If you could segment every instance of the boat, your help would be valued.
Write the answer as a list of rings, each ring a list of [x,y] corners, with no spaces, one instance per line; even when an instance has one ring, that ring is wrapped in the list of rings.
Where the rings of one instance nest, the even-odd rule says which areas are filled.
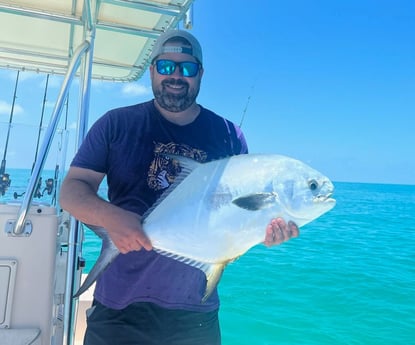
[[[79,287],[83,276],[84,261],[82,257],[83,225],[59,207],[59,189],[65,170],[68,130],[59,126],[73,80],[79,79],[79,102],[75,146],[79,147],[87,132],[91,80],[95,79],[116,82],[132,82],[140,78],[148,67],[150,54],[156,38],[165,31],[180,26],[189,30],[192,26],[192,8],[194,0],[58,0],[0,0],[0,68],[17,71],[16,86],[18,85],[19,72],[30,71],[47,75],[62,75],[63,81],[49,122],[41,142],[26,142],[32,147],[37,146],[36,155],[27,180],[24,190],[14,190],[13,175],[7,165],[7,144],[15,133],[12,122],[12,110],[9,123],[0,128],[0,145],[6,146],[0,168],[0,344],[5,345],[64,345],[81,344],[85,325],[83,321],[86,304],[72,296]],[[45,163],[50,155],[59,156],[54,174],[42,181]],[[90,302],[93,294],[89,290],[85,301]],[[10,193],[16,196],[16,200],[4,199]]]

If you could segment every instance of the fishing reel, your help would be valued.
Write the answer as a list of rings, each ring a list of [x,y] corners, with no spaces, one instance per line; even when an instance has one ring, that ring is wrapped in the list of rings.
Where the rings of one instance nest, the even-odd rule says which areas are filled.
[[[53,191],[55,184],[55,182],[53,178],[48,178],[45,182],[45,188],[43,189],[42,196],[43,196],[46,191],[48,195],[51,195]]]
[[[45,192],[49,195],[51,195],[54,189],[55,185],[55,180],[52,178],[48,178],[45,182],[45,186],[42,191],[42,177],[40,177],[38,181],[34,195],[34,198],[40,198],[44,196]],[[24,192],[18,195],[15,191],[14,195],[14,199],[16,199],[24,195],[26,193]]]
[[[39,198],[43,197],[45,193],[45,192],[49,195],[51,195],[53,191],[55,183],[53,178],[48,178],[45,182],[45,186],[41,192],[42,181],[42,177],[40,177],[38,182],[37,187],[35,192],[34,197]]]
[[[10,175],[6,173],[2,173],[1,175],[0,173],[0,195],[3,196],[5,195],[5,193],[9,187],[10,187],[11,183]]]

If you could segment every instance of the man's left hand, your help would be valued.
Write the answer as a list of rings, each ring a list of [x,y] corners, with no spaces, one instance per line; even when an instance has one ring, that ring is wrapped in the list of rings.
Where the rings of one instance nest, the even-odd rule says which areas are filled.
[[[288,240],[299,236],[299,231],[298,227],[294,222],[290,221],[287,223],[281,218],[276,218],[271,221],[268,225],[266,229],[266,234],[264,244],[269,247],[280,244]]]

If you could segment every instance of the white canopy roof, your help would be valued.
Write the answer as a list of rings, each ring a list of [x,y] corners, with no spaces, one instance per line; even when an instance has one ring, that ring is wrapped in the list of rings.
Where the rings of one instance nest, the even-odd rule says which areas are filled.
[[[155,38],[167,29],[175,27],[180,20],[185,19],[187,27],[191,25],[189,13],[189,8],[194,0],[164,0],[150,1],[128,0],[85,0],[53,0],[0,0],[0,68],[8,68],[37,71],[47,73],[64,74],[75,50],[87,37],[85,29],[90,22],[95,29],[95,40],[93,56],[92,78],[119,81],[130,81],[138,79],[146,69]]]

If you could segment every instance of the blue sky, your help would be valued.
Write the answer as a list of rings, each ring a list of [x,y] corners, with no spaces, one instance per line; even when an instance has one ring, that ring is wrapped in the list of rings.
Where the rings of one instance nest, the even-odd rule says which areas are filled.
[[[290,1],[266,0],[257,1],[239,0],[214,1],[210,0],[196,0],[194,6],[194,26],[192,33],[199,38],[203,48],[205,72],[198,103],[240,124],[243,117],[242,127],[252,153],[275,153],[287,155],[304,161],[336,181],[415,184],[415,2],[411,0],[317,0]],[[45,76],[25,72],[20,74],[12,131],[18,131],[20,123],[31,124],[31,138],[26,134],[17,141],[10,142],[7,154],[7,167],[19,167],[25,163],[30,167],[33,161],[44,90]],[[110,108],[137,103],[152,98],[148,72],[140,80],[132,84],[92,83],[90,119],[91,123]],[[0,70],[0,154],[4,152],[6,127],[9,117],[16,72]],[[50,79],[44,123],[48,123],[61,78],[55,77]],[[77,92],[75,88],[71,93],[68,122],[71,128],[76,120]],[[73,140],[69,140],[69,156],[73,155]],[[58,154],[52,153],[52,167]]]

